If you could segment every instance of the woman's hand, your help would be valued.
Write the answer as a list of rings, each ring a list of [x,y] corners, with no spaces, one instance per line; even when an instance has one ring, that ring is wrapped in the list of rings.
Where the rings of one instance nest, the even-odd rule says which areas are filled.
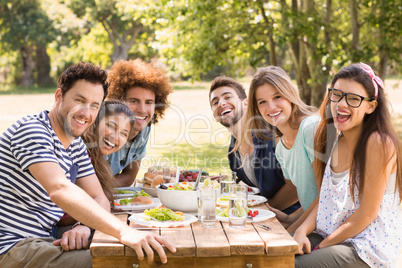
[[[301,232],[296,231],[293,237],[295,239],[299,246],[299,252],[298,254],[302,255],[305,253],[310,253],[311,251],[311,244],[307,236]]]
[[[290,216],[280,210],[277,209],[272,207],[267,203],[265,203],[269,210],[270,210],[276,214],[276,217],[278,220],[284,227],[285,228],[289,227],[293,222]]]

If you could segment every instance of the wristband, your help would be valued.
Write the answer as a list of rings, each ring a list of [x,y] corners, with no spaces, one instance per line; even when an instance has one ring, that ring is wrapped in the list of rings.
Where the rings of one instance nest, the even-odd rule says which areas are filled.
[[[74,225],[73,224],[71,229],[73,229],[77,226],[82,225],[80,226],[84,226],[90,229],[91,233],[93,233],[93,229],[90,227],[83,224],[79,222],[76,222]]]
[[[73,229],[77,226],[80,225],[84,225],[79,222],[75,222],[77,223],[73,224],[71,229]]]
[[[319,249],[320,244],[317,244],[315,248],[312,250],[314,251],[318,249]]]

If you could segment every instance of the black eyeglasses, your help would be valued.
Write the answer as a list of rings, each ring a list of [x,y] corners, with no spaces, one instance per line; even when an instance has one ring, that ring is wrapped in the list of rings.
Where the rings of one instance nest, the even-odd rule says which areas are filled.
[[[356,94],[350,93],[344,93],[343,91],[333,88],[328,88],[328,96],[331,102],[340,102],[345,95],[346,97],[346,103],[350,106],[354,108],[358,108],[361,104],[363,100],[370,101],[374,100],[373,99],[368,97],[364,97]]]

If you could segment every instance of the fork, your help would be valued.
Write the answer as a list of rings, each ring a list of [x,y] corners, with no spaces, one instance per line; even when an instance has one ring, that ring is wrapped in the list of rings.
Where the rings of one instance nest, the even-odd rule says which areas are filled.
[[[248,215],[247,214],[247,218],[251,220],[251,222],[257,225],[258,225],[268,231],[272,230],[271,227],[265,225],[254,221],[252,216]]]

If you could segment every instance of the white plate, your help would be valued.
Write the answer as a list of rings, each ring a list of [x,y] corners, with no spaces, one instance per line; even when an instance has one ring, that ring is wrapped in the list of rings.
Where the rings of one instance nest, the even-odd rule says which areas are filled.
[[[253,195],[249,194],[248,197],[248,206],[253,206],[261,204],[266,202],[267,200],[268,199],[263,196],[257,195]]]
[[[250,194],[248,194],[248,206],[253,206],[261,204],[266,202],[267,200],[268,199],[263,196],[256,195]],[[224,200],[219,202],[221,206],[228,206],[229,201],[228,200]]]
[[[260,189],[256,187],[253,187],[247,186],[252,190],[247,193],[252,194],[256,194],[260,193]]]
[[[153,204],[143,205],[132,205],[122,206],[124,205],[119,206],[115,206],[116,209],[125,210],[139,210],[150,209],[156,207],[158,207],[162,205],[159,199],[157,198],[153,198],[154,202]],[[118,203],[120,202],[120,199],[119,199],[115,201]]]
[[[276,215],[275,213],[269,210],[261,209],[254,209],[256,210],[259,212],[258,215],[253,218],[254,223],[255,222],[259,222],[264,221],[271,218],[275,217]],[[229,218],[228,217],[216,216],[216,219],[223,222],[228,222],[229,220]],[[250,218],[246,220],[249,222],[251,222]],[[255,210],[253,209],[252,209],[253,212]]]
[[[118,190],[126,190],[133,191],[133,193],[127,194],[120,194],[118,193],[114,195],[115,200],[116,199],[120,199],[128,197],[131,197],[135,195],[135,192],[139,192],[141,191],[140,187],[121,187],[117,188],[114,189]]]
[[[146,217],[144,213],[135,213],[137,214],[132,214],[129,218],[129,220],[135,223],[143,226],[154,227],[178,227],[188,225],[198,220],[197,217],[193,216],[194,215],[184,213],[183,215],[186,218],[182,221],[169,221],[161,222],[153,220],[145,220],[145,216]]]

